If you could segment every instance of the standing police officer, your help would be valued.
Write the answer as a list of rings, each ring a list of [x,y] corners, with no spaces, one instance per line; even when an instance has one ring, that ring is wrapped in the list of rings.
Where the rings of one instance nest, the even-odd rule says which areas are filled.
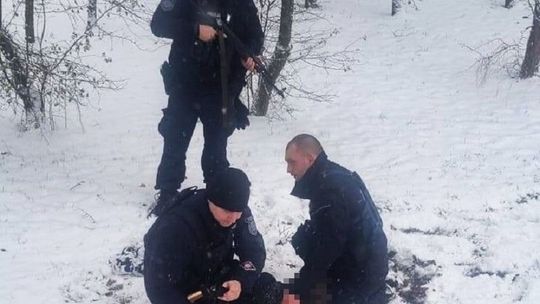
[[[250,183],[246,175],[239,169],[229,168],[219,172],[206,189],[192,191],[187,198],[183,192],[181,201],[169,200],[166,212],[159,217],[145,236],[144,281],[148,297],[153,304],[188,304],[188,295],[202,291],[203,298],[195,303],[207,304],[216,302],[217,300],[244,304],[280,303],[282,293],[272,276],[268,274],[260,275],[265,262],[265,249],[263,239],[257,229],[248,204]],[[240,259],[235,261],[234,254]]]
[[[264,39],[256,8],[252,0],[162,0],[151,20],[151,30],[155,36],[173,39],[168,61],[162,68],[166,90],[169,96],[167,108],[163,109],[163,116],[157,128],[164,139],[163,154],[158,168],[155,189],[159,191],[158,208],[153,211],[158,214],[161,203],[174,196],[184,180],[186,168],[185,164],[186,154],[197,120],[200,119],[203,125],[204,143],[201,162],[205,183],[209,181],[215,173],[229,166],[226,149],[228,138],[235,128],[244,128],[249,124],[247,108],[239,101],[238,97],[245,83],[246,70],[254,71],[255,63],[252,57],[242,58],[229,39],[214,27],[225,22],[253,56],[260,55]],[[222,109],[224,100],[232,100],[235,106],[226,109],[227,113],[223,113]],[[225,114],[233,118],[230,123],[224,120]]]
[[[366,304],[386,303],[385,288],[385,279],[388,269],[387,240],[382,228],[382,221],[365,185],[357,174],[346,169],[328,159],[319,141],[311,135],[302,134],[295,137],[287,144],[286,151],[287,172],[295,178],[295,184],[291,195],[310,200],[310,219],[298,229],[291,242],[296,252],[304,261],[304,265],[283,303],[298,303],[298,295],[301,303]]]

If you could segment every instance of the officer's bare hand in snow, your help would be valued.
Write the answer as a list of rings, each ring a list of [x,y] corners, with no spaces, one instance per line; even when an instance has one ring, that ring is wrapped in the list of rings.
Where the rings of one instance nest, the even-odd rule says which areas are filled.
[[[255,60],[251,57],[249,57],[244,60],[244,59],[241,60],[242,64],[246,70],[247,70],[251,72],[255,72],[257,70],[255,69],[256,65]]]
[[[204,42],[208,42],[212,41],[215,37],[217,33],[215,29],[213,27],[206,25],[201,25],[203,24],[199,25],[199,39]]]
[[[223,287],[228,289],[228,290],[223,296],[219,297],[220,300],[228,302],[233,301],[238,299],[241,293],[241,285],[239,281],[235,280],[231,280],[223,283]]]

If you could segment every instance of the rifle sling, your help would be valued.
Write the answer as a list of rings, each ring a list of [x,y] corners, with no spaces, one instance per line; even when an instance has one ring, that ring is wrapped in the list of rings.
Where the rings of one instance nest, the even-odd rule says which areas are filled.
[[[231,102],[229,96],[228,84],[229,64],[227,56],[225,40],[224,34],[222,31],[218,31],[219,50],[220,58],[220,69],[222,96],[222,110],[223,124],[223,128],[228,129],[231,123],[231,117],[232,107]]]

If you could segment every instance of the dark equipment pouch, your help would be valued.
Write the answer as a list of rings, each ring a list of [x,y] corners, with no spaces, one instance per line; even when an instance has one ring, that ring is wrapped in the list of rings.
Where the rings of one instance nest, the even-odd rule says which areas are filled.
[[[164,85],[165,92],[167,95],[171,95],[173,87],[175,82],[175,77],[176,79],[172,65],[166,61],[165,60],[161,66],[160,71],[160,72],[162,76]]]
[[[249,114],[249,110],[242,102],[237,96],[235,99],[234,105],[235,109],[235,125],[236,129],[244,129],[251,124],[250,123],[248,116]]]

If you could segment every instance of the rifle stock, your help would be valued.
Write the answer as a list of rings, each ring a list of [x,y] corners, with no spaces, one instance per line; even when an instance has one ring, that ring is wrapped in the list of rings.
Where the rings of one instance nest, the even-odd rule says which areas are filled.
[[[271,86],[283,99],[284,97],[284,89],[279,89],[272,80],[270,75],[266,67],[260,58],[251,53],[249,49],[245,45],[228,26],[227,24],[223,23],[221,27],[223,31],[229,39],[231,39],[235,48],[242,58],[246,59],[250,57],[255,61],[255,67],[256,71],[260,73],[263,80],[266,84]]]

